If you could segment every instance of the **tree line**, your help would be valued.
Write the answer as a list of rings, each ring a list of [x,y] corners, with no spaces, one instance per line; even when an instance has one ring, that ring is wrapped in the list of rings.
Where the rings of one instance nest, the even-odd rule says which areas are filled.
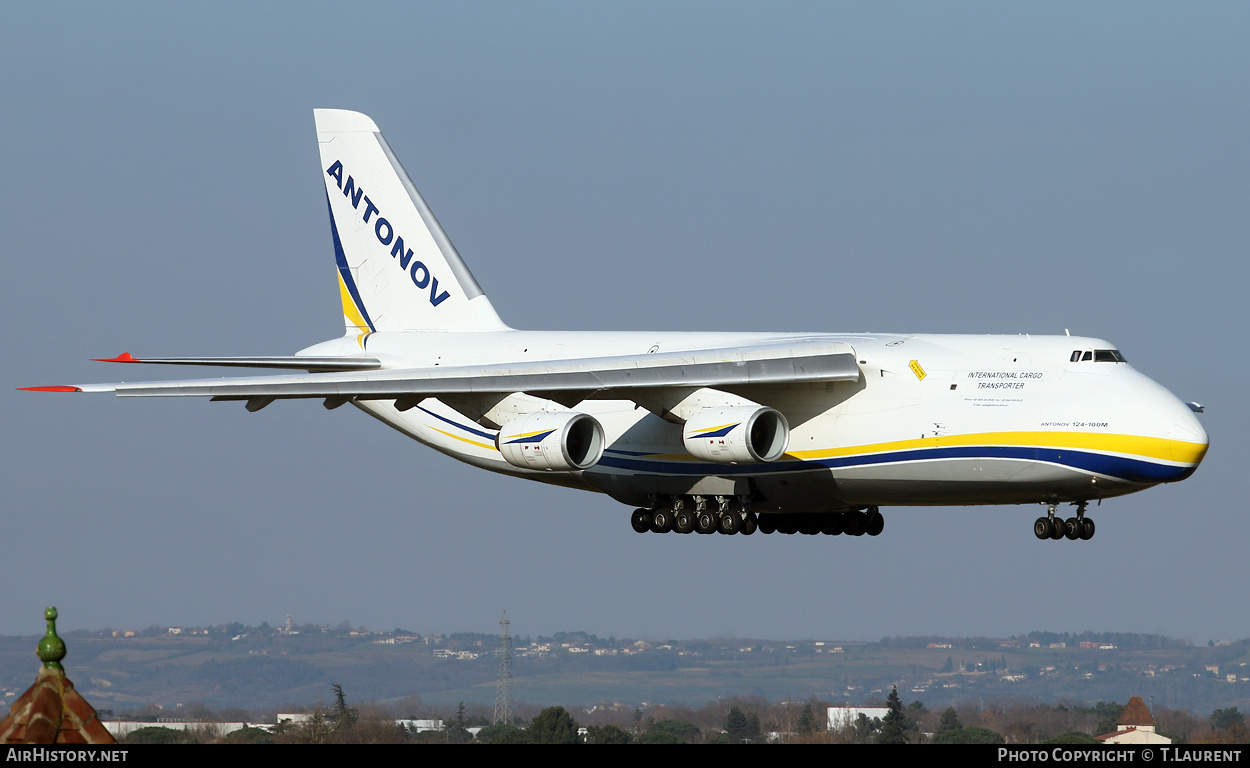
[[[417,696],[387,705],[365,703],[349,705],[341,685],[334,684],[331,704],[317,703],[300,724],[285,723],[270,731],[250,727],[227,735],[216,731],[209,722],[187,732],[154,726],[130,733],[126,743],[163,742],[203,743],[258,742],[316,744],[423,743],[551,744],[556,743],[620,744],[919,743],[1041,744],[1096,743],[1094,736],[1114,731],[1125,706],[1116,702],[1039,704],[1008,700],[976,701],[931,712],[920,700],[905,705],[895,687],[878,705],[886,709],[885,717],[869,718],[864,714],[830,729],[826,721],[829,703],[813,697],[805,701],[772,703],[760,697],[737,697],[709,702],[700,707],[681,706],[625,707],[609,703],[588,708],[544,707],[517,703],[513,722],[488,724],[491,711],[484,706],[460,703],[451,713],[423,703]],[[1206,718],[1160,706],[1153,711],[1160,732],[1179,743],[1208,744],[1244,743],[1250,739],[1245,716],[1235,707],[1217,709]],[[442,719],[444,729],[417,733],[396,720]],[[231,710],[232,720],[241,713]]]

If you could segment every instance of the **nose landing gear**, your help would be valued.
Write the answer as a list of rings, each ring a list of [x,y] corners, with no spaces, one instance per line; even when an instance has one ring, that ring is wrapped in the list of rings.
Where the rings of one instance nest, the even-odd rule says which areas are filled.
[[[1047,516],[1038,518],[1034,524],[1034,534],[1040,540],[1050,539],[1055,540],[1066,538],[1073,541],[1078,540],[1088,540],[1092,538],[1095,532],[1095,523],[1090,519],[1085,517],[1085,511],[1088,505],[1087,501],[1072,502],[1076,508],[1076,515],[1065,520],[1056,516],[1058,503],[1049,503]]]

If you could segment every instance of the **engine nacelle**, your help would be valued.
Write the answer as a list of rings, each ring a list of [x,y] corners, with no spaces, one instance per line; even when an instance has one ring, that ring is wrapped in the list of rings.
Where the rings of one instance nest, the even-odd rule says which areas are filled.
[[[534,412],[511,420],[502,426],[496,438],[496,446],[508,463],[525,469],[570,471],[585,469],[597,463],[601,457],[605,446],[604,430],[596,419],[586,414],[572,411],[558,412]]]
[[[763,406],[750,405],[703,409],[687,420],[683,428],[683,442],[687,450],[695,457],[703,460],[726,464],[772,462],[784,455],[788,445],[789,427],[786,418],[775,409]]]

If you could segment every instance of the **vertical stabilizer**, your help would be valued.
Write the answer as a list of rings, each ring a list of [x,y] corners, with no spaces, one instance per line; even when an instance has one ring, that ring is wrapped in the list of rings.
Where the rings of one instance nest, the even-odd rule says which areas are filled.
[[[316,109],[314,113],[338,271],[343,311],[348,334],[361,336],[376,331],[417,330],[500,330],[505,326],[378,129],[369,116],[346,110]]]

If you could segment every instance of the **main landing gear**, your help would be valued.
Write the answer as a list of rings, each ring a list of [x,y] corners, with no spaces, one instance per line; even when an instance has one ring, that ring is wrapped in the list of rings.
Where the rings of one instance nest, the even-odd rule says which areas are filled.
[[[880,535],[884,528],[884,519],[877,506],[872,506],[862,511],[849,510],[841,512],[797,514],[785,513],[771,513],[760,516],[759,523],[761,532],[768,533],[778,532],[789,535],[800,533],[806,535],[840,535],[861,536],[866,534],[872,536]]]
[[[1034,522],[1034,535],[1041,540],[1049,539],[1057,541],[1066,538],[1073,541],[1078,540],[1090,540],[1095,534],[1095,525],[1093,520],[1085,517],[1085,511],[1088,505],[1087,501],[1073,502],[1076,507],[1076,516],[1065,519],[1056,516],[1058,504],[1054,503],[1048,504],[1048,516],[1040,517]]]
[[[635,532],[698,534],[750,535],[759,529],[758,518],[751,509],[748,497],[714,496],[695,496],[691,497],[674,497],[663,500],[650,509],[642,508],[636,509],[631,516],[631,524]]]
[[[764,534],[781,533],[786,534],[825,535],[878,536],[884,530],[884,519],[876,505],[861,511],[850,511],[815,514],[767,513],[758,515],[750,508],[749,497],[711,496],[688,496],[663,499],[650,509],[638,508],[631,514],[631,524],[635,532],[697,534],[751,535],[758,531]]]

